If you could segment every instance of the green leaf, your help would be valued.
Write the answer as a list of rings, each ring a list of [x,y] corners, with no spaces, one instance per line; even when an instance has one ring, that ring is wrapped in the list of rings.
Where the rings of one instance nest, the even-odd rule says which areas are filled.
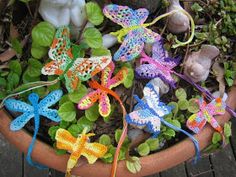
[[[115,139],[117,143],[118,143],[122,133],[122,130],[120,129],[116,129],[115,134]],[[126,137],[123,144],[124,145],[129,143],[129,139]]]
[[[141,166],[140,161],[138,157],[131,157],[132,161],[128,161],[127,159],[126,164],[126,166],[129,171],[134,174],[140,171],[141,170]]]
[[[70,101],[68,94],[64,95],[63,95],[59,102],[59,106],[60,106],[64,103]]]
[[[102,35],[99,30],[93,27],[88,27],[90,28],[86,28],[83,34],[83,38],[85,42],[90,46],[88,47],[95,48],[101,48],[102,46]]]
[[[89,22],[90,22],[94,25],[99,25],[103,22],[104,18],[103,13],[100,7],[97,3],[92,2],[88,2],[86,5],[86,11]]]
[[[22,55],[23,51],[23,48],[20,42],[17,38],[13,38],[11,41],[12,48],[17,52],[15,53]]]
[[[167,106],[172,106],[173,107],[172,111],[175,116],[178,112],[178,104],[175,102],[171,102],[167,104],[169,105]]]
[[[20,76],[22,72],[22,68],[20,62],[16,60],[11,60],[9,64],[9,69],[13,72],[17,74],[19,76]]]
[[[40,98],[41,96],[41,98],[45,96],[46,96],[47,92],[47,89],[45,87],[42,87],[34,89],[34,92],[38,94]]]
[[[180,100],[186,100],[187,96],[186,91],[182,88],[180,88],[176,90],[175,93],[176,97]]]
[[[62,120],[59,125],[60,128],[67,129],[70,124],[71,123],[63,120]]]
[[[143,143],[139,145],[137,149],[138,152],[140,156],[146,156],[150,153],[150,149],[148,144],[147,143]]]
[[[221,137],[220,133],[216,132],[214,132],[212,139],[212,143],[215,144],[219,143],[221,141]]]
[[[173,129],[167,128],[168,129],[164,132],[163,133],[163,134],[168,136],[171,137],[175,137],[175,133],[176,134],[174,130]]]
[[[99,142],[100,143],[104,145],[109,146],[111,143],[111,137],[110,139],[109,135],[103,134],[101,137],[100,135]]]
[[[195,12],[199,12],[203,11],[203,9],[199,4],[195,2],[191,7],[191,9]]]
[[[88,49],[88,45],[84,43],[83,43],[79,45],[73,44],[72,45],[72,53],[74,57],[75,58],[81,58],[85,56],[85,49]]]
[[[28,74],[28,68],[23,74],[23,83],[26,83],[38,81],[41,79],[38,77],[34,77],[30,76],[29,72]]]
[[[55,140],[56,133],[57,131],[60,127],[58,126],[53,126],[48,129],[48,133],[51,139],[54,140]]]
[[[57,155],[63,155],[67,153],[67,151],[62,149],[56,149],[56,151],[55,151]]]
[[[88,91],[85,85],[81,84],[80,84],[77,90],[68,94],[70,100],[75,103],[78,103],[81,99],[83,97],[88,93]]]
[[[168,123],[170,123],[175,126],[179,128],[181,128],[181,124],[178,120],[174,119],[176,120],[172,120]]]
[[[5,78],[1,78],[0,76],[0,87],[6,87],[7,83]]]
[[[10,72],[7,78],[7,90],[12,91],[19,83],[20,79],[18,75],[14,72]]]
[[[42,22],[41,22],[34,27],[32,31],[32,37],[33,43],[35,43],[37,45],[45,47],[49,47],[51,44],[53,40],[55,32],[55,29],[53,25],[48,22],[44,22],[46,21]]]
[[[225,123],[224,126],[224,134],[226,138],[227,136],[227,138],[231,136],[232,135],[231,124],[227,123]]]
[[[189,106],[189,102],[186,100],[179,100],[178,103],[179,109],[182,110],[187,110]]]
[[[31,50],[31,54],[34,58],[39,59],[40,59],[46,55],[48,51],[48,48],[47,47],[43,47],[38,45],[34,42],[33,42]]]
[[[78,137],[78,135],[82,133],[83,129],[81,129],[81,127],[77,124],[72,124],[68,129],[68,130],[74,137]]]
[[[53,91],[61,88],[61,83],[59,80],[57,83],[52,85],[48,86],[48,89],[49,91]],[[50,75],[52,76],[48,76],[48,81],[52,81],[58,78],[58,76]]]
[[[76,110],[74,104],[71,102],[69,101],[64,103],[59,107],[58,114],[61,118],[63,120],[68,122],[72,122],[76,117]]]
[[[146,140],[146,143],[149,145],[150,151],[154,151],[158,149],[159,147],[159,139],[157,138],[150,138]]]
[[[7,95],[5,90],[3,91],[1,91],[0,94],[0,100],[4,99]]]
[[[28,71],[29,76],[33,77],[37,77],[41,75],[41,70],[43,66],[41,62],[35,59],[31,58],[28,60],[28,65],[29,65],[27,69]]]
[[[91,55],[94,56],[106,56],[111,55],[111,54],[110,50],[107,49],[103,47],[99,48],[95,48],[97,49],[93,48],[91,51]]]
[[[125,77],[124,84],[125,88],[129,88],[133,85],[134,75],[134,71],[131,64],[129,63],[125,63],[123,66],[127,68],[128,72],[127,76]]]
[[[77,123],[79,125],[81,132],[82,132],[85,127],[87,128],[87,132],[91,131],[93,127],[94,123],[90,121],[84,116],[80,118]]]
[[[123,146],[122,146],[119,153],[118,160],[123,160],[127,157],[125,157],[127,149]]]
[[[89,108],[90,109],[85,110],[85,115],[87,119],[93,122],[94,122],[99,118],[100,114],[98,110],[98,105],[96,102],[94,105]]]
[[[199,106],[196,101],[196,98],[193,98],[189,100],[189,102],[188,111],[192,113],[197,113],[199,110]]]

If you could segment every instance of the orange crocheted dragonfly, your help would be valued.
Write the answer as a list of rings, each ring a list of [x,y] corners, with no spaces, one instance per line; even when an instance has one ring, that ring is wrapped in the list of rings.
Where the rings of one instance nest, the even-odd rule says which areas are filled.
[[[82,134],[79,134],[78,138],[73,137],[70,133],[70,132],[64,129],[61,128],[57,130],[55,139],[57,140],[56,145],[58,149],[63,149],[69,151],[71,154],[69,159],[67,163],[67,167],[66,176],[70,176],[70,173],[72,169],[77,163],[78,159],[82,156],[81,155],[87,158],[89,164],[93,164],[99,158],[103,157],[107,151],[107,147],[106,146],[99,143],[89,143],[89,137],[96,135],[94,133],[90,133],[86,134],[86,127],[83,131]]]

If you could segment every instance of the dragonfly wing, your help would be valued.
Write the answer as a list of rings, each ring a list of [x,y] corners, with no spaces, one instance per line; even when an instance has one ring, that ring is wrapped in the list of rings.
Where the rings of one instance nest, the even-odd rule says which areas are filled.
[[[107,94],[107,93],[102,92],[99,98],[99,112],[101,116],[106,117],[110,114],[111,110],[110,100]]]
[[[63,94],[62,90],[57,90],[53,91],[50,93],[38,103],[40,104],[38,105],[40,109],[42,108],[46,108],[51,106],[58,102],[61,98]]]
[[[76,74],[77,78],[78,76],[81,81],[86,81],[95,75],[99,72],[103,70],[106,66],[108,66],[111,61],[111,56],[97,56],[99,57],[83,58],[77,58],[73,64],[70,70],[71,72]]]
[[[223,115],[225,113],[226,103],[221,100],[223,99],[219,98],[215,98],[217,99],[212,100],[206,107],[207,110],[210,115]]]
[[[195,133],[198,134],[202,129],[205,125],[206,124],[206,120],[204,116],[200,111],[199,113],[195,114],[194,114],[188,118],[187,123],[186,122],[187,127]]]
[[[69,28],[67,27],[61,27],[57,29],[53,42],[49,51],[49,57],[54,61],[52,61],[44,66],[42,69],[42,74],[47,75],[61,75],[66,69],[66,68],[71,61],[72,63],[73,57],[71,50],[70,37],[69,32]]]
[[[61,120],[61,119],[58,114],[58,111],[55,109],[54,109],[43,108],[39,109],[39,114],[55,122],[60,122]]]
[[[132,112],[127,115],[126,118],[127,123],[132,124],[138,126],[147,126],[151,133],[159,133],[160,129],[160,119],[156,116],[151,113],[148,109],[141,109]]]
[[[126,27],[134,26],[136,25],[143,24],[146,20],[149,14],[148,10],[147,10],[143,8],[137,10],[133,10],[127,6],[121,6],[113,4],[112,4],[104,7],[103,12],[105,16],[114,22],[120,25],[125,28]]]
[[[5,107],[8,109],[8,110],[18,112],[33,112],[33,107],[30,105],[24,102],[10,98],[8,99],[4,102]]]
[[[32,118],[34,117],[34,113],[32,112],[27,112],[23,113],[23,114],[19,116],[11,122],[10,127],[11,130],[14,131],[20,130],[20,129],[24,127],[27,122]]]
[[[79,101],[78,105],[78,109],[85,110],[89,108],[100,98],[100,94],[101,94],[100,90],[95,90],[97,91],[93,91],[86,95]]]
[[[114,55],[114,60],[117,61],[121,60],[122,61],[130,61],[137,57],[142,51],[144,47],[144,40],[142,37],[144,34],[144,28],[137,28],[139,29],[132,30],[128,33],[124,39],[123,43],[122,44],[118,50]]]
[[[99,143],[87,143],[86,142],[85,147],[82,151],[82,155],[86,157],[88,161],[89,164],[93,164],[98,159],[96,158],[100,158],[104,156],[108,149],[106,146]]]
[[[76,138],[71,135],[70,132],[64,129],[61,128],[57,130],[55,138],[56,140],[56,145],[58,149],[63,149],[71,152],[73,151],[73,147],[76,142]]]
[[[223,131],[222,127],[221,127],[213,116],[209,119],[208,118],[208,123],[217,131],[220,133],[224,132]]]
[[[121,68],[117,74],[110,80],[109,79],[109,84],[108,84],[110,89],[111,89],[119,85],[124,82],[125,78],[126,77],[128,73],[128,69],[124,67],[122,68]]]
[[[151,64],[143,64],[141,65],[135,69],[136,74],[138,78],[143,79],[152,79],[158,77],[160,74],[160,72],[156,66],[157,65]]]
[[[155,60],[160,61],[164,61],[165,58],[169,56],[168,55],[166,51],[165,51],[163,46],[163,42],[162,40],[158,40],[153,44],[152,51],[152,59]]]
[[[108,83],[112,76],[112,74],[114,71],[115,66],[112,60],[109,65],[106,67],[105,68],[102,72],[101,79],[101,85],[104,86],[108,86]]]
[[[143,33],[142,37],[144,42],[149,43],[153,43],[160,40],[161,38],[161,36],[157,33],[156,33],[151,30],[147,28],[142,28],[144,32]]]

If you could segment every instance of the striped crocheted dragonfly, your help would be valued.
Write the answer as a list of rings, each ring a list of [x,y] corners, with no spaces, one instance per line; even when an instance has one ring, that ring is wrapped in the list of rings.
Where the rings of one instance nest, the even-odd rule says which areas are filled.
[[[21,101],[10,98],[5,101],[4,103],[6,108],[10,111],[19,112],[23,113],[14,120],[12,121],[10,125],[10,129],[13,131],[17,131],[19,130],[26,125],[26,123],[30,121],[31,118],[34,118],[34,125],[35,127],[33,137],[29,147],[28,150],[26,160],[27,158],[28,163],[39,168],[45,168],[45,167],[37,163],[32,161],[31,156],[32,150],[33,150],[37,134],[39,129],[40,123],[40,116],[44,116],[52,121],[57,122],[61,121],[61,118],[59,117],[56,109],[49,109],[49,107],[53,105],[59,101],[63,94],[64,93],[60,90],[56,90],[47,95],[46,97],[39,102],[39,96],[35,93],[31,93],[28,97],[28,99],[31,104],[31,105]]]
[[[74,58],[72,51],[70,39],[69,28],[64,26],[57,29],[53,42],[49,51],[49,56],[53,61],[45,65],[42,69],[42,74],[47,75],[60,75],[59,79],[65,78],[66,83],[66,87],[69,92],[71,92],[76,89],[78,84],[80,80],[82,81],[86,81],[95,75],[106,67],[111,61],[111,56],[103,56],[87,58]]]
[[[161,123],[170,128],[176,130],[174,131],[179,131],[187,135],[193,142],[195,146],[196,152],[196,159],[198,159],[200,153],[198,141],[190,134],[182,129],[173,125],[165,120],[164,116],[170,113],[171,113],[172,107],[165,104],[166,103],[160,102],[159,87],[149,82],[144,88],[143,92],[144,96],[143,100],[139,98],[139,97],[135,95],[135,99],[136,99],[138,103],[135,107],[133,112],[129,113],[126,117],[126,121],[130,124],[137,126],[143,126],[148,128],[149,132],[153,134],[153,137],[156,137],[160,133]]]
[[[113,4],[104,7],[103,11],[105,16],[123,27],[124,28],[116,32],[110,33],[113,35],[117,36],[118,41],[122,44],[117,52],[114,55],[114,60],[128,61],[132,60],[138,56],[142,51],[144,47],[144,43],[152,43],[156,41],[156,40],[160,40],[160,35],[147,28],[149,26],[153,24],[144,24],[144,23],[148,17],[149,13],[147,9],[143,8],[141,8],[137,10],[133,10],[127,6],[121,6]],[[123,37],[124,39],[123,43],[122,43]]]
[[[96,90],[91,92],[82,98],[78,104],[78,108],[83,110],[87,109],[92,106],[95,102],[99,101],[99,112],[101,116],[106,117],[110,114],[111,110],[110,100],[108,96],[108,94],[112,95],[116,99],[122,104],[122,103],[118,95],[113,91],[111,89],[118,86],[119,85],[124,82],[125,78],[126,75],[127,77],[128,72],[127,68],[124,67],[120,69],[118,73],[113,77],[112,76],[115,66],[113,62],[112,62],[102,71],[101,78],[101,84],[99,84],[95,81],[93,81],[89,83],[90,87],[96,89]]]
[[[147,56],[144,52],[141,53],[142,57],[140,60],[141,65],[135,69],[137,77],[143,79],[152,79],[157,77],[161,77],[160,78],[171,86],[175,88],[175,84],[176,82],[173,78],[171,74],[175,73],[172,69],[179,64],[179,62],[180,58],[170,58],[165,50],[163,46],[163,42],[160,40],[161,41],[157,41],[153,44],[152,51],[152,57]]]
[[[194,132],[194,133],[198,133],[202,130],[206,123],[207,122],[218,132],[222,135],[223,141],[224,139],[224,133],[222,127],[221,127],[213,116],[218,115],[223,115],[225,112],[226,105],[225,102],[223,102],[221,98],[217,98],[213,100],[208,104],[203,100],[205,99],[201,98],[195,101],[198,103],[200,111],[197,113],[190,116],[186,123],[188,128]]]
[[[88,161],[89,164],[93,164],[99,158],[103,157],[107,151],[108,149],[106,146],[99,143],[89,143],[89,137],[96,135],[94,133],[90,133],[86,134],[86,127],[83,131],[82,134],[79,134],[77,139],[70,134],[70,132],[64,129],[61,128],[57,130],[55,138],[57,142],[56,143],[57,148],[59,149],[63,149],[69,151],[71,154],[69,159],[67,163],[67,167],[66,176],[70,176],[70,173],[72,169],[77,163],[78,159],[82,156],[86,157]]]

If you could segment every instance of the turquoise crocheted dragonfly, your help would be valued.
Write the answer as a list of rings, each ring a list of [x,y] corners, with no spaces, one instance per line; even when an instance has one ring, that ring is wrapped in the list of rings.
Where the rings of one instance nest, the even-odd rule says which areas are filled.
[[[57,122],[61,121],[61,118],[59,117],[56,109],[49,109],[49,107],[53,105],[59,101],[63,94],[64,93],[60,90],[55,90],[49,94],[43,99],[39,102],[39,95],[35,93],[31,93],[28,98],[29,102],[31,103],[31,105],[21,101],[10,98],[5,101],[5,107],[10,111],[23,113],[10,123],[10,129],[13,131],[21,130],[20,129],[25,126],[28,121],[32,118],[34,118],[34,122],[35,126],[34,134],[30,145],[28,149],[27,156],[26,158],[29,164],[35,166],[39,168],[45,168],[45,167],[37,163],[32,161],[31,156],[32,151],[34,146],[37,134],[39,129],[40,123],[40,116],[43,116],[53,121]]]

